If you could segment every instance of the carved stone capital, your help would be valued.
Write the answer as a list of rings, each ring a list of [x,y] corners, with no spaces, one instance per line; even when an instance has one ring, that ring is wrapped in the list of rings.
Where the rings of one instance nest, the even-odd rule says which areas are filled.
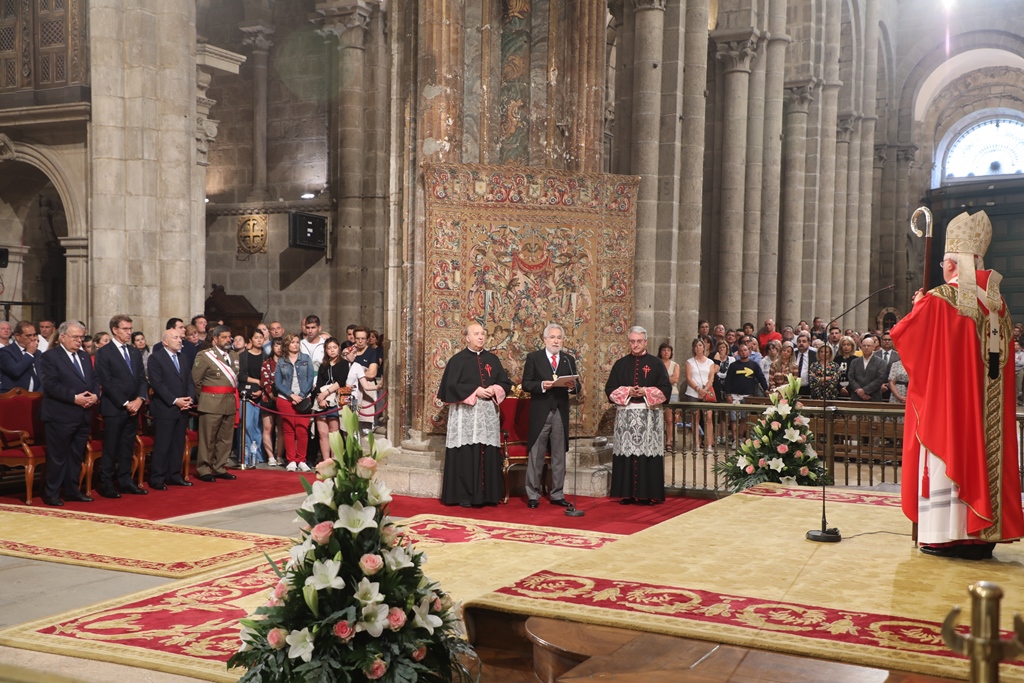
[[[724,66],[726,74],[733,72],[749,72],[751,68],[751,63],[757,52],[759,42],[757,33],[752,33],[744,37],[733,39],[716,40],[716,57]]]
[[[315,13],[310,16],[310,21],[321,26],[317,32],[325,38],[336,37],[340,42],[344,36],[346,45],[352,47],[362,47],[366,35],[369,29],[374,9],[380,6],[379,0],[330,0],[315,4]]]
[[[260,23],[253,24],[243,24],[238,27],[245,35],[243,42],[244,45],[252,47],[253,52],[268,52],[273,45],[273,43],[270,37],[274,32],[274,28],[268,25]]]
[[[880,144],[874,146],[874,168],[882,168],[886,165],[888,157],[888,150],[889,148],[887,144]]]
[[[814,99],[815,81],[808,81],[802,83],[787,85],[785,88],[785,103],[790,112],[808,114],[810,104]]]
[[[666,7],[666,0],[631,0],[635,11],[645,11],[650,10],[665,11]]]
[[[854,114],[851,115],[841,116],[837,123],[837,142],[842,142],[849,143],[852,135],[857,126],[860,118]]]
[[[912,166],[916,160],[916,156],[919,148],[915,145],[899,145],[897,149],[896,157],[898,162],[905,165]]]
[[[0,133],[0,161],[9,161],[17,159],[17,154],[14,147],[14,144],[8,135]]]
[[[616,28],[622,26],[624,19],[624,0],[608,0],[608,9],[613,18],[613,24]]]

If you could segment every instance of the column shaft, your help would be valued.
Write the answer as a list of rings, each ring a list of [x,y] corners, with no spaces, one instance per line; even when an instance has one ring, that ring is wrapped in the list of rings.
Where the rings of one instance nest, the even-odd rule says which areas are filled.
[[[870,226],[866,232],[861,224],[860,205],[862,200],[861,191],[861,132],[864,122],[859,120],[857,126],[850,134],[848,173],[847,177],[846,246],[844,251],[843,296],[839,299],[840,311],[850,307],[857,301],[859,280],[861,271],[871,272],[869,268],[862,267],[870,261]],[[866,260],[861,260],[865,232],[867,233],[867,245]],[[866,329],[858,325],[858,329]]]
[[[791,324],[801,317],[804,231],[804,204],[807,150],[807,123],[811,92],[809,85],[800,85],[786,88],[785,132],[783,144],[783,173],[781,217],[779,319],[785,324]]]
[[[815,314],[829,319],[843,311],[844,282],[845,278],[845,262],[847,246],[846,236],[847,218],[847,192],[850,149],[851,120],[847,118],[841,122],[837,132],[836,155],[835,192],[830,201],[834,202],[833,252],[831,258],[831,271],[827,274],[831,279],[831,300],[827,307],[815,312]]]
[[[917,147],[912,145],[900,146],[897,155],[897,167],[895,213],[893,217],[893,232],[891,236],[895,275],[894,290],[895,306],[909,311],[911,299],[907,275],[919,269],[919,264],[910,265],[907,260],[907,234],[910,216],[913,210],[909,193],[909,183],[911,170],[916,159]]]
[[[765,49],[758,49],[752,62],[749,82],[747,116],[748,123],[746,149],[744,211],[743,230],[743,253],[741,285],[743,294],[741,298],[740,315],[742,322],[755,321],[758,317],[758,290],[761,253],[762,167],[764,155],[764,130],[766,67]],[[764,45],[764,41],[759,41],[759,47]]]
[[[880,201],[879,193],[874,190],[873,173],[876,120],[876,100],[879,42],[879,22],[880,0],[865,0],[863,4],[865,17],[864,43],[865,49],[864,67],[863,100],[860,108],[863,114],[860,142],[861,147],[860,162],[860,196],[858,235],[858,260],[866,265],[871,259],[870,248],[879,226],[872,218],[873,206],[877,206]],[[856,301],[868,295],[872,286],[870,279],[871,270],[865,267],[858,270]],[[865,329],[869,316],[874,314],[869,310],[857,311],[858,329]],[[875,312],[881,307],[878,302],[872,302]],[[875,283],[877,288],[887,283]]]
[[[819,179],[819,208],[815,279],[816,287],[813,308],[803,313],[805,317],[817,315],[831,306],[832,275],[828,266],[833,254],[833,240],[835,205],[834,196],[836,189],[836,138],[838,114],[838,94],[842,84],[839,80],[839,56],[841,28],[841,0],[826,0],[826,21],[824,59],[825,82],[822,95],[821,145],[821,171]]]

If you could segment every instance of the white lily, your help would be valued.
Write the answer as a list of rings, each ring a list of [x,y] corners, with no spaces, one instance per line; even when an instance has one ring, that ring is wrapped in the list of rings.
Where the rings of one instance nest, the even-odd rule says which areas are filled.
[[[403,546],[397,546],[389,550],[382,552],[387,569],[392,572],[408,567],[413,567],[412,556]]]
[[[342,505],[338,508],[338,520],[335,524],[335,528],[341,527],[347,529],[355,535],[359,533],[363,529],[376,527],[375,517],[376,513],[376,508],[372,507],[365,507],[358,501],[354,506]]]
[[[380,637],[385,627],[388,627],[388,618],[389,606],[385,604],[367,604],[362,609],[362,618],[356,624],[356,632],[365,631],[374,637]]]
[[[312,586],[317,590],[322,590],[328,588],[343,588],[345,585],[344,579],[338,576],[340,569],[342,563],[338,560],[319,560],[314,562],[312,569],[312,575],[306,578],[305,586]]]
[[[779,415],[784,418],[789,416],[792,411],[791,405],[787,404],[781,404],[775,409]]]
[[[776,408],[774,406],[770,406],[762,413],[766,418],[770,418],[774,416],[776,412]]]
[[[414,614],[413,625],[427,630],[429,634],[433,635],[434,628],[440,628],[443,624],[442,619],[436,615],[430,614],[430,606],[433,599],[429,596],[424,596],[421,600],[419,604],[412,607]]]
[[[381,461],[394,452],[398,450],[388,438],[375,436],[372,447],[372,455],[376,460]]]
[[[238,651],[241,652],[251,650],[253,645],[257,643],[258,632],[252,629],[247,626],[243,625],[240,634],[240,638],[241,644]]]
[[[313,550],[313,543],[311,539],[307,538],[303,543],[295,545],[289,550],[290,560],[287,566],[290,569],[296,566],[303,566],[307,560],[309,555]]]
[[[314,649],[314,639],[308,628],[304,628],[300,631],[293,630],[286,638],[286,641],[290,647],[288,654],[289,658],[301,658],[305,663],[311,660]]]
[[[794,428],[787,428],[784,433],[784,438],[791,442],[797,442],[800,436],[800,432]]]
[[[787,485],[796,485],[796,477],[790,476],[785,476],[780,478],[782,484]]]
[[[737,458],[736,464],[739,469],[744,470],[751,465],[751,463],[746,456],[741,456]]]
[[[364,576],[357,585],[357,589],[354,597],[364,606],[383,602],[385,596],[379,592],[380,583],[371,582]]]
[[[794,423],[800,426],[808,426],[810,423],[810,418],[804,415],[799,415],[794,418]]]
[[[333,509],[337,508],[334,499],[334,490],[335,486],[333,478],[322,481],[317,481],[312,484],[311,491],[301,506],[301,510],[313,511],[315,504],[323,504]]]
[[[769,468],[777,472],[781,472],[784,466],[784,462],[782,458],[774,458],[768,461]]]
[[[369,484],[367,493],[368,497],[368,501],[371,505],[375,506],[390,502],[392,501],[391,490],[387,485],[374,478]]]

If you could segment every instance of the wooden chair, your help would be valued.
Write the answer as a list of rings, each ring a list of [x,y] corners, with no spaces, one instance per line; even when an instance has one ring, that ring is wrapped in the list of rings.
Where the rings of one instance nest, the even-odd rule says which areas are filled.
[[[509,471],[514,467],[525,467],[528,461],[527,438],[528,438],[530,397],[526,395],[522,397],[511,396],[507,398],[499,405],[500,417],[500,442],[503,459],[503,470],[504,494],[503,503],[507,504],[509,497]],[[550,465],[550,454],[545,453],[545,466]]]
[[[155,440],[152,421],[148,419],[147,404],[143,403],[136,416],[139,422],[139,426],[135,439],[131,474],[136,481],[137,486],[142,487],[144,479],[146,458],[153,453]]]
[[[199,441],[198,432],[187,428],[186,433],[185,444],[182,463],[182,477],[185,481],[189,481],[191,454],[192,449],[198,446]]]
[[[88,496],[93,488],[93,476],[95,469],[95,463],[103,456],[103,441],[104,435],[103,418],[99,410],[95,410],[93,416],[89,437],[79,479],[79,488]],[[81,489],[84,480],[85,488]]]
[[[16,388],[0,395],[0,466],[9,467],[23,467],[26,485],[26,505],[31,503],[35,470],[37,465],[45,466],[45,451],[43,426],[39,417],[40,413],[42,394],[38,392],[30,392],[21,388]]]

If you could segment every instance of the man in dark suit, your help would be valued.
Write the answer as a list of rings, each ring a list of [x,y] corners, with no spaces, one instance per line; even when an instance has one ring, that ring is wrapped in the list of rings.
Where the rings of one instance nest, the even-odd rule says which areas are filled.
[[[551,323],[544,329],[545,348],[531,353],[526,358],[523,373],[523,389],[531,394],[528,440],[528,458],[526,487],[529,508],[537,508],[539,500],[545,453],[549,451],[552,483],[550,494],[550,504],[569,507],[563,493],[569,430],[569,397],[570,389],[553,386],[558,376],[578,375],[576,360],[562,350],[564,331],[561,325]],[[576,380],[572,392],[578,392],[581,384]]]
[[[888,379],[893,364],[900,360],[899,354],[894,348],[893,341],[890,333],[887,331],[882,333],[880,340],[880,348],[875,351],[876,355],[880,356],[885,363],[886,367],[885,375],[886,379],[882,389],[882,401],[889,401],[891,394]]]
[[[38,349],[38,337],[34,325],[27,321],[20,321],[15,325],[12,344],[0,348],[0,392],[5,392],[19,387],[31,391],[42,391],[39,376],[42,353]]]
[[[148,392],[141,352],[130,343],[133,327],[132,318],[119,313],[110,320],[111,341],[96,352],[95,370],[102,392],[100,407],[104,420],[104,433],[103,456],[100,462],[101,483],[98,492],[106,498],[119,498],[120,494],[115,487],[116,480],[122,493],[145,495],[148,491],[136,485],[131,476],[132,455],[139,424],[139,413]]]
[[[886,365],[881,356],[875,352],[875,338],[867,334],[860,342],[862,357],[851,360],[847,369],[849,384],[848,389],[853,400],[868,401],[881,401],[881,387],[887,380]]]
[[[47,442],[45,483],[43,501],[49,506],[63,506],[60,494],[62,489],[67,500],[92,502],[92,498],[82,494],[78,488],[81,466],[91,425],[93,408],[99,399],[97,382],[89,357],[80,350],[86,328],[79,322],[67,321],[59,326],[59,342],[44,354],[40,366],[40,377],[43,393],[41,412]]]
[[[190,373],[199,349],[198,345],[192,343],[185,339],[186,327],[182,319],[178,318],[171,318],[166,322],[165,331],[172,330],[176,331],[182,338],[182,345],[178,357],[180,361],[184,361],[186,370]],[[156,352],[161,347],[161,343],[159,342],[153,347],[152,352]]]
[[[796,338],[796,352],[794,358],[797,368],[797,374],[801,380],[800,396],[810,396],[809,371],[810,365],[816,362],[816,351],[810,348],[811,336],[808,331],[801,331]]]
[[[168,485],[181,486],[191,486],[192,482],[184,480],[179,470],[183,455],[188,418],[188,411],[193,405],[196,391],[183,349],[183,330],[180,334],[173,326],[165,331],[161,344],[155,345],[148,362],[148,378],[154,393],[150,406],[150,410],[155,426],[154,446],[149,481],[150,489],[167,490]]]

